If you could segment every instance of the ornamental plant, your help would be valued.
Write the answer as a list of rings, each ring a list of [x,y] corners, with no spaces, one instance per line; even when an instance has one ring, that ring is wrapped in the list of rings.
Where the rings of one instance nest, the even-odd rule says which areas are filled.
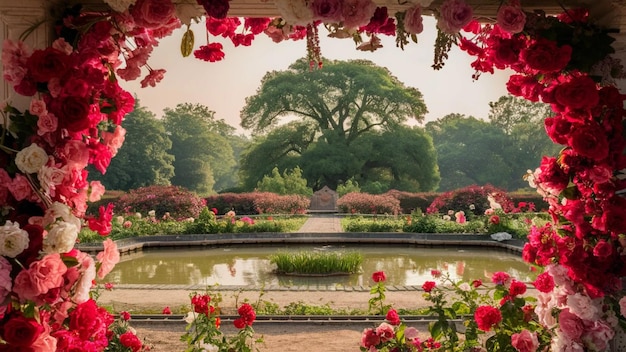
[[[133,214],[138,212],[143,214],[147,214],[151,211],[155,212],[154,217],[161,219],[168,213],[167,217],[179,220],[198,217],[199,213],[206,205],[206,200],[180,186],[163,186],[153,185],[132,190],[121,196],[113,203],[115,212],[119,214]]]
[[[221,323],[219,303],[221,300],[221,295],[211,295],[208,291],[204,293],[197,293],[195,292],[190,294],[191,304],[191,309],[185,319],[188,324],[186,328],[186,333],[181,336],[181,341],[187,342],[188,347],[185,351],[192,352],[211,351],[224,352],[237,351],[244,352],[259,351],[254,345],[263,342],[262,338],[255,338],[255,334],[252,326],[256,318],[256,314],[254,309],[250,304],[246,303],[241,304],[237,309],[238,317],[234,319],[233,324],[238,331],[236,335],[229,336],[220,331]]]

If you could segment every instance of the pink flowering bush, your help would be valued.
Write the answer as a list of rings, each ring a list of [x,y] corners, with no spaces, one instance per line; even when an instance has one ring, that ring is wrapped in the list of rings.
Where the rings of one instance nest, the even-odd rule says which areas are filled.
[[[339,208],[340,212],[352,214],[397,214],[401,212],[400,201],[395,197],[388,195],[373,195],[365,193],[360,193],[352,192],[340,197],[337,201],[337,207]]]
[[[267,192],[252,192],[248,193],[227,193],[206,197],[207,205],[217,208],[219,214],[224,214],[231,210],[241,215],[264,214],[268,213],[279,214],[304,214],[308,208],[310,203],[310,199],[301,195],[279,195],[275,193]]]
[[[473,185],[452,191],[446,192],[438,196],[430,205],[427,210],[427,214],[440,213],[444,214],[451,210],[455,212],[461,210],[465,212],[467,216],[474,214],[482,215],[490,206],[487,196],[492,195],[501,206],[505,212],[510,212],[514,207],[505,191],[490,185],[481,186]]]
[[[170,218],[180,220],[191,217],[196,218],[205,206],[205,200],[194,193],[178,186],[149,186],[132,190],[118,198],[114,203],[116,213],[121,214],[132,214],[136,213],[147,214],[151,211],[155,212],[154,218],[162,219],[167,213]]]

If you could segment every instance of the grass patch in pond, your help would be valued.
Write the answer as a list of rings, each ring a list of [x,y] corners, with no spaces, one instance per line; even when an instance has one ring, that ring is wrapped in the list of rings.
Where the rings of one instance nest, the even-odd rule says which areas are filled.
[[[361,253],[353,251],[341,252],[300,251],[298,252],[279,252],[269,256],[270,263],[277,265],[276,273],[280,274],[301,275],[337,275],[358,273],[361,267],[363,261],[363,257]]]

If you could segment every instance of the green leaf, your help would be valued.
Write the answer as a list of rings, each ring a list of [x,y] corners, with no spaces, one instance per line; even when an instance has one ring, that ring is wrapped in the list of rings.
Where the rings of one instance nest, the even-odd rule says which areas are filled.
[[[192,53],[194,45],[194,33],[190,29],[188,25],[186,32],[183,35],[181,42],[181,48],[180,46],[182,56],[184,57],[188,57]]]

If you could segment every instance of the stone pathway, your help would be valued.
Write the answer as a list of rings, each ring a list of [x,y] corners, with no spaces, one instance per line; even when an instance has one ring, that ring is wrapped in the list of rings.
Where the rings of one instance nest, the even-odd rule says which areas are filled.
[[[341,226],[341,218],[335,214],[331,213],[319,213],[317,214],[311,214],[305,223],[297,232],[300,233],[337,233],[344,232]]]

